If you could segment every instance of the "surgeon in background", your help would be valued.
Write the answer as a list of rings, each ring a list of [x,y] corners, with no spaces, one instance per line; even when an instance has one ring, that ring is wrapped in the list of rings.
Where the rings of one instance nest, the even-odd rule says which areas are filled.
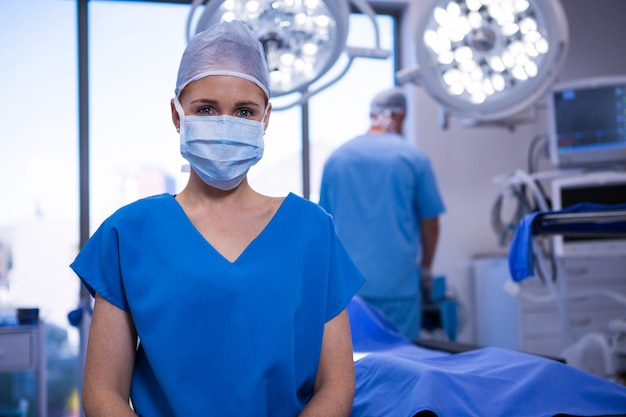
[[[337,233],[352,258],[367,280],[358,293],[365,300],[381,310],[395,325],[400,333],[412,339],[419,338],[422,314],[422,287],[428,287],[432,281],[431,269],[439,237],[439,217],[446,210],[428,156],[413,143],[403,137],[403,124],[406,114],[406,96],[399,86],[378,93],[371,102],[370,111],[371,126],[367,133],[352,139],[335,150],[325,163],[321,185],[319,204],[333,216]]]

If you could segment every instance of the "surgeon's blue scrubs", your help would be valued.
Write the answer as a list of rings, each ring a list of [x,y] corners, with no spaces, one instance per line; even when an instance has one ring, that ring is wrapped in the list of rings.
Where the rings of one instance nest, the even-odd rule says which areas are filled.
[[[359,295],[385,312],[403,334],[410,337],[417,337],[419,333],[421,312],[420,272],[418,263],[421,247],[419,221],[442,215],[445,210],[428,157],[421,149],[409,143],[400,135],[393,133],[359,136],[345,143],[334,152],[325,163],[320,193],[320,203],[333,217],[338,235],[350,255],[367,280]],[[403,305],[405,312],[392,308],[394,304]],[[407,319],[406,308],[415,313]]]
[[[71,266],[92,293],[96,293],[132,316],[140,341],[132,380],[131,397],[138,415],[152,417],[197,416],[251,416],[294,417],[300,412],[311,395],[318,367],[324,324],[343,310],[364,280],[337,238],[331,218],[316,205],[293,194],[288,195],[271,221],[234,262],[230,262],[214,249],[194,227],[174,197],[165,194],[138,201],[119,210],[104,222],[86,244]]]

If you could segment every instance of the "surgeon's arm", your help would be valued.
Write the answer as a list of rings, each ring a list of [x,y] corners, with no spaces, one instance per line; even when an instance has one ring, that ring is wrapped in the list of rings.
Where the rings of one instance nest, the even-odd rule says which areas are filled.
[[[432,266],[439,237],[439,217],[432,217],[434,218],[422,219],[420,223],[422,254],[420,265],[424,269],[429,270]]]
[[[351,337],[347,311],[345,310],[325,324],[320,361],[314,388],[314,394],[298,417],[348,417],[351,412],[355,388],[355,375]]]
[[[89,336],[83,383],[83,406],[86,417],[113,416],[119,417],[136,416],[129,404],[130,387],[136,347],[137,337],[135,329],[129,314],[120,309],[98,295],[96,297]]]

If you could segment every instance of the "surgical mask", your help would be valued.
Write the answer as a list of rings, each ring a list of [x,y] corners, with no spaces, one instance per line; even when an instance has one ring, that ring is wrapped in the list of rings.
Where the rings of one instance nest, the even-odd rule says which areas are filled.
[[[380,128],[387,132],[397,132],[402,133],[402,126],[398,126],[397,122],[393,118],[393,114],[390,110],[385,110],[374,117],[373,122],[372,120],[372,125]]]
[[[386,110],[377,114],[373,121],[374,125],[381,128],[385,130],[389,130],[389,128],[393,122],[393,120],[391,117],[391,112],[387,110]]]
[[[226,115],[216,116],[184,116],[181,108],[179,112],[180,118],[180,146],[181,154],[190,164],[199,177],[208,185],[223,190],[232,190],[242,182],[250,167],[258,162],[263,155],[264,145],[263,139],[265,126],[263,121],[260,122]]]

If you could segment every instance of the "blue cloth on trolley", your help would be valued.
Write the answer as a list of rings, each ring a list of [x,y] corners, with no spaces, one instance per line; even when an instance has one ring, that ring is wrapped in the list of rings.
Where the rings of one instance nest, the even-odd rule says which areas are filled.
[[[396,333],[381,314],[359,297],[355,297],[348,306],[355,354],[356,394],[351,417],[407,417],[425,415],[479,417],[489,416],[528,417],[554,416],[560,414],[583,416],[617,415],[626,414],[626,387],[575,368],[555,360],[505,349],[488,347],[455,354],[423,348]]]

